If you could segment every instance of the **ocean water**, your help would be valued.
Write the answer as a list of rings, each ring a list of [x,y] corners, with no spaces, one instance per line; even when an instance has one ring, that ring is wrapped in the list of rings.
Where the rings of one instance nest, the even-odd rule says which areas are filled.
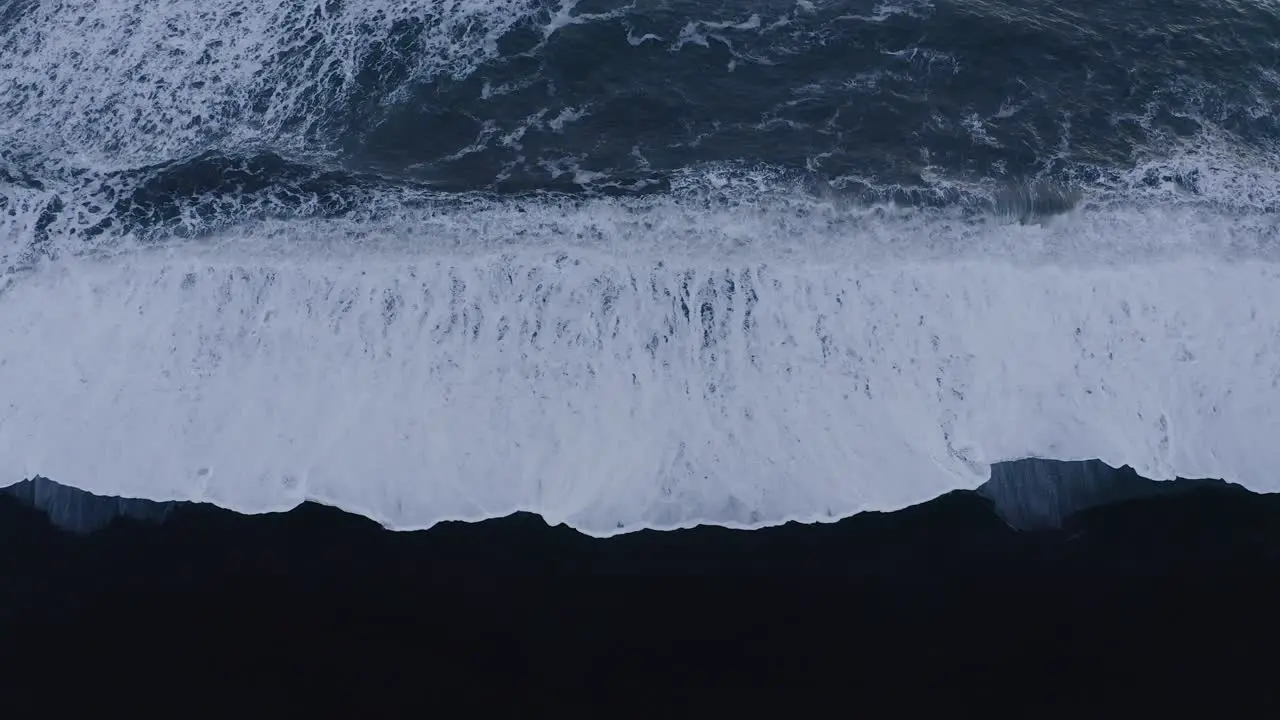
[[[1280,450],[1280,102],[1280,7],[1270,0],[1108,3],[867,1],[341,0],[5,0],[0,3],[0,484],[43,476],[106,496],[205,501],[251,513],[319,500],[403,529],[531,511],[595,535],[708,523],[746,527],[896,509],[987,481],[993,463],[1031,457],[1127,464],[1147,478],[1217,477],[1273,492]]]

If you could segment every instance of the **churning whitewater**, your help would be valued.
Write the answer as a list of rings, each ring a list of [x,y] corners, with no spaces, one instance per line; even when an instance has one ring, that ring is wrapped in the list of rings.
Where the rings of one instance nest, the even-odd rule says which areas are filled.
[[[529,510],[596,535],[706,523],[747,526],[896,509],[986,481],[992,463],[1024,457],[1097,458],[1153,478],[1220,477],[1274,492],[1280,411],[1280,10],[1271,2],[1075,2],[544,0],[380,1],[0,0],[0,460],[0,485],[40,475],[101,494],[214,502],[244,512],[284,509],[311,498],[405,529]]]

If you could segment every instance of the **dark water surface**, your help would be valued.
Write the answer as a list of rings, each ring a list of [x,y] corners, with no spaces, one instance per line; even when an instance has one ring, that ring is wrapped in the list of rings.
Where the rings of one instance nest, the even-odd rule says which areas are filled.
[[[229,2],[149,17],[146,4],[11,2],[0,16],[0,76],[10,89],[0,99],[0,204],[34,213],[41,233],[145,233],[158,227],[189,233],[267,214],[339,215],[376,194],[452,192],[614,194],[724,190],[725,183],[795,187],[821,197],[927,206],[954,205],[1026,218],[1060,212],[1087,198],[1198,197],[1274,211],[1274,197],[1263,187],[1253,199],[1221,194],[1217,177],[1258,157],[1274,157],[1280,140],[1280,13],[1272,3],[1156,0],[1120,4],[1086,0],[1068,3],[841,0],[820,3],[741,0],[730,2],[511,0],[459,4],[274,1],[247,8]],[[36,187],[54,191],[41,208],[21,208]],[[83,49],[58,38],[82,38]]]

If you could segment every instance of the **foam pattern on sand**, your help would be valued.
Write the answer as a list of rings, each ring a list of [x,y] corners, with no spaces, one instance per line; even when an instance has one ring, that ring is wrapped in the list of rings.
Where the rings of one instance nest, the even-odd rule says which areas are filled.
[[[67,257],[12,277],[0,299],[0,483],[42,475],[104,495],[210,501],[241,511],[283,509],[308,498],[340,506],[400,529],[530,510],[594,534],[701,523],[742,525],[842,517],[861,510],[899,508],[987,481],[992,462],[1030,456],[1126,463],[1148,478],[1219,477],[1273,491],[1280,414],[1280,267],[1270,262],[1188,254],[1112,263],[1025,262],[998,256],[836,258],[773,242],[770,256],[742,252],[645,254],[634,244],[609,252],[582,244],[385,245],[344,253],[255,231],[254,240]]]

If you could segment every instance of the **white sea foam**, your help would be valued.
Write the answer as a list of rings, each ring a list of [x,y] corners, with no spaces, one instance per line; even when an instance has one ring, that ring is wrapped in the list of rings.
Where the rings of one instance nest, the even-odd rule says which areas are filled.
[[[530,20],[541,8],[534,0],[363,0],[354,3],[329,0],[147,0],[38,0],[0,38],[0,136],[10,148],[25,148],[96,170],[123,169],[175,160],[216,145],[225,148],[268,145],[280,153],[307,154],[315,141],[327,139],[321,126],[332,109],[345,105],[361,84],[387,74],[388,59],[406,65],[408,73],[388,80],[384,99],[391,99],[409,83],[440,75],[464,76],[496,52],[496,40],[513,25]]]
[[[104,495],[210,501],[242,511],[280,510],[308,498],[337,505],[402,529],[530,510],[593,534],[704,522],[731,525],[834,518],[869,509],[896,509],[987,480],[990,462],[1032,456],[1128,463],[1146,477],[1210,476],[1273,491],[1280,416],[1280,266],[1265,241],[1268,220],[1209,215],[1202,210],[1083,211],[1039,225],[955,223],[922,215],[861,217],[745,207],[718,209],[651,199],[650,207],[603,200],[561,205],[497,204],[449,212],[418,210],[360,220],[261,222],[194,243],[64,257],[12,278],[0,299],[0,484],[39,474]]]

